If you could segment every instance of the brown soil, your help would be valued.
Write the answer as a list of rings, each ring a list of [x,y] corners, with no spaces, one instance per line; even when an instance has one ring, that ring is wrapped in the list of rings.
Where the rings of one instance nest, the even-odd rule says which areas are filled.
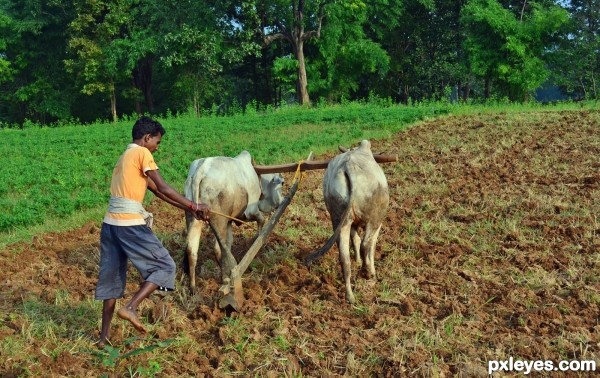
[[[399,154],[399,162],[383,165],[389,182],[392,201],[378,244],[376,259],[377,282],[367,282],[353,266],[353,282],[358,301],[353,307],[345,302],[336,246],[309,270],[302,263],[302,258],[326,241],[330,226],[320,190],[322,171],[307,172],[293,201],[244,278],[245,308],[229,317],[218,308],[219,269],[212,259],[208,242],[202,245],[197,294],[188,293],[183,275],[176,292],[165,296],[155,295],[139,308],[155,340],[176,340],[172,345],[125,359],[115,367],[101,365],[102,353],[93,351],[100,318],[99,306],[91,310],[99,252],[99,223],[89,224],[71,232],[39,235],[30,243],[18,243],[1,250],[0,307],[0,376],[128,376],[127,366],[143,366],[150,358],[160,362],[161,376],[454,376],[469,377],[486,376],[488,360],[600,360],[599,319],[600,227],[598,223],[600,172],[600,114],[596,112],[539,113],[449,117],[423,123],[386,141],[373,141],[373,150]],[[178,262],[183,258],[183,215],[175,209],[153,200],[149,210],[155,214],[155,230]],[[150,341],[131,343],[132,327],[114,316],[112,345],[128,352]],[[66,324],[66,331],[36,331],[27,303],[39,303],[39,320]],[[251,228],[236,228],[235,251],[238,257],[250,246]],[[130,269],[127,299],[139,283],[134,269]],[[11,350],[7,340],[20,341],[29,347],[21,353]],[[567,371],[559,376],[587,376]]]

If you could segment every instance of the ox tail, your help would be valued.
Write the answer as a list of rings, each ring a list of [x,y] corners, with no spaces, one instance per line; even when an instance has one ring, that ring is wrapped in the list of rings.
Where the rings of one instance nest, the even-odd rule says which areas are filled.
[[[352,209],[353,200],[352,191],[352,185],[347,171],[344,171],[349,191],[349,199],[348,204],[342,215],[338,224],[332,235],[322,247],[306,256],[304,260],[306,266],[310,267],[313,261],[319,258],[329,251],[335,242],[339,237],[343,225],[349,216]]]

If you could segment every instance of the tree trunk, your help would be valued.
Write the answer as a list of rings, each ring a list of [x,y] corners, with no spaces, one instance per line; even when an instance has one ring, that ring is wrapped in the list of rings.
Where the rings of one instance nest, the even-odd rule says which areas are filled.
[[[579,80],[581,87],[583,91],[584,97],[584,99],[588,99],[586,98],[588,97],[586,87],[584,82],[580,76]]]
[[[199,88],[200,84],[197,78],[194,82],[193,91],[193,107],[195,116],[198,117],[200,116],[200,99],[199,101],[200,95],[200,90]]]
[[[310,104],[309,95],[307,89],[307,78],[305,61],[303,47],[303,42],[300,37],[299,40],[295,41],[296,46],[295,49],[296,57],[298,62],[297,81],[297,96],[298,100],[301,105],[306,105]]]
[[[491,81],[487,76],[484,80],[484,97],[485,99],[489,99],[490,97],[490,93]]]
[[[116,97],[115,88],[114,84],[112,84],[110,90],[110,91],[111,113],[113,121],[114,122],[116,123],[118,121],[116,105]]]
[[[468,83],[463,87],[462,99],[465,103],[469,98],[471,88],[470,83]]]
[[[135,101],[135,106],[136,114],[141,115],[142,115],[142,106],[140,102],[136,98]]]
[[[402,102],[406,104],[408,104],[409,100],[409,90],[410,88],[408,84],[404,84],[403,86],[402,93]]]
[[[142,115],[142,105],[137,96],[134,96],[134,103],[136,114],[141,115]],[[132,86],[134,90],[137,89],[138,89],[136,81],[135,75],[133,72],[132,77]]]
[[[143,94],[146,107],[151,114],[154,110],[152,91],[152,69],[153,59],[149,57],[142,59],[138,61],[136,66],[133,71],[134,84],[136,88],[140,90]]]

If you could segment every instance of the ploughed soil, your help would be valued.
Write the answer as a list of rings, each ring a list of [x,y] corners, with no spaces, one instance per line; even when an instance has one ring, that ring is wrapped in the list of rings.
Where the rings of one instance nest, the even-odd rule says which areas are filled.
[[[291,376],[295,377],[360,376],[486,377],[490,360],[554,361],[600,361],[600,223],[600,112],[589,111],[539,112],[530,113],[450,116],[421,123],[386,140],[372,140],[373,151],[398,154],[398,162],[381,165],[388,179],[391,199],[376,251],[377,280],[366,280],[354,263],[352,279],[356,304],[346,304],[336,246],[308,270],[302,259],[325,242],[332,230],[321,194],[322,171],[306,171],[295,197],[242,280],[246,299],[241,311],[229,313],[218,308],[220,272],[211,252],[212,236],[201,245],[196,294],[187,290],[188,280],[179,269],[177,291],[165,295],[155,294],[140,306],[140,315],[150,332],[139,339],[131,326],[116,317],[112,322],[112,347],[95,348],[100,321],[100,305],[93,300],[99,257],[99,222],[87,224],[74,231],[37,235],[32,242],[13,244],[0,251],[0,376]],[[147,207],[155,214],[155,231],[179,265],[183,259],[185,245],[183,213],[155,199]],[[253,227],[245,225],[235,228],[234,251],[238,260],[252,243]],[[541,371],[533,376],[589,376],[586,372]],[[126,300],[139,284],[139,275],[130,267]],[[500,376],[522,376],[523,369],[496,373]],[[286,173],[286,191],[294,177]]]

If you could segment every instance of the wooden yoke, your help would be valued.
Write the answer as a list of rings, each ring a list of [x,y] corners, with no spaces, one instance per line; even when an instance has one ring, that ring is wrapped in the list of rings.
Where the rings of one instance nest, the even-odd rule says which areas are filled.
[[[258,175],[275,173],[292,172],[298,169],[298,163],[288,163],[290,164],[268,165],[265,166],[261,165],[255,165],[254,168]],[[331,159],[327,160],[323,160],[305,161],[300,164],[300,171],[326,169]],[[374,154],[375,161],[378,163],[387,163],[396,162],[398,159],[398,155],[394,154],[393,155],[387,154]]]

